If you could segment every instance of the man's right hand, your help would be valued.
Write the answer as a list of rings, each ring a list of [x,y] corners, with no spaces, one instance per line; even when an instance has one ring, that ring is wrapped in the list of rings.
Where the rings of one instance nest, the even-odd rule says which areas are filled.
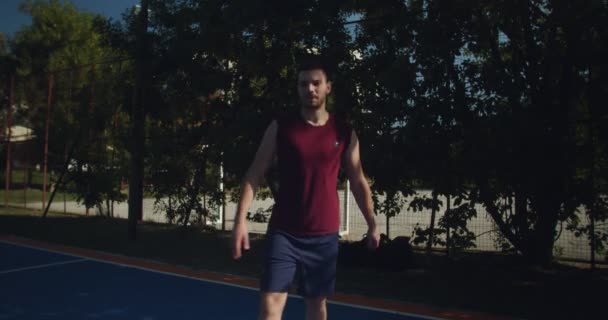
[[[275,119],[268,127],[261,142],[253,162],[250,167],[242,183],[241,194],[237,208],[237,214],[235,217],[235,223],[232,234],[232,255],[234,259],[239,259],[242,255],[242,250],[249,250],[249,240],[245,217],[243,216],[253,200],[255,193],[255,189],[269,167],[276,154],[276,145],[278,125]]]
[[[240,259],[242,255],[242,250],[249,250],[250,246],[249,247],[249,242],[248,231],[245,223],[238,223],[233,227],[232,236],[232,253],[233,259]]]

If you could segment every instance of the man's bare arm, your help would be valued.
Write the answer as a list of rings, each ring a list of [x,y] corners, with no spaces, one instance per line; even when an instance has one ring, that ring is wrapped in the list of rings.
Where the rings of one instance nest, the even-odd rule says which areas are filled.
[[[241,249],[249,249],[249,245],[246,224],[246,213],[253,200],[257,188],[262,180],[265,173],[271,164],[276,152],[276,139],[278,124],[274,120],[266,130],[254,159],[245,176],[241,185],[241,192],[234,223],[233,232],[233,258],[238,259],[241,255]]]
[[[377,232],[373,204],[370,187],[365,177],[360,156],[359,145],[359,141],[357,136],[353,129],[350,144],[345,154],[345,167],[346,173],[351,185],[351,190],[360,209],[361,210],[368,225],[368,238],[372,238],[369,240],[375,243],[367,243],[374,249],[378,246],[379,236]]]

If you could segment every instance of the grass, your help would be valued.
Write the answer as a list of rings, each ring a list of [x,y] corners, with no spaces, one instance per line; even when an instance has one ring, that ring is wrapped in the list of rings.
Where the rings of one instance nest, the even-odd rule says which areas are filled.
[[[12,183],[16,184],[20,184],[25,182],[27,173],[30,172],[30,179],[28,183],[31,184],[42,185],[44,180],[43,176],[44,176],[43,172],[33,169],[28,169],[27,171],[22,169],[11,169],[11,179]],[[47,176],[47,182],[50,182],[51,176],[51,172],[49,172]],[[4,173],[0,174],[0,179],[4,180],[5,178]]]
[[[606,268],[594,271],[557,264],[548,269],[530,268],[517,257],[483,253],[461,255],[456,259],[449,260],[437,255],[428,260],[419,254],[415,254],[416,267],[397,272],[392,272],[368,268],[339,266],[337,290],[341,292],[430,305],[442,308],[468,310],[531,319],[591,319],[606,316],[603,293],[608,285],[608,275]],[[33,239],[159,261],[190,268],[232,274],[247,277],[258,277],[261,270],[262,236],[252,235],[251,250],[239,261],[232,261],[229,248],[230,233],[215,230],[181,229],[175,226],[146,222],[138,225],[138,239],[132,242],[127,239],[127,220],[94,216],[88,217],[51,213],[47,219],[41,219],[39,211],[8,208],[0,210],[0,233],[16,235]]]
[[[26,189],[25,191],[22,189],[16,189],[14,190],[9,190],[9,203],[16,204],[22,204],[26,202],[42,202],[42,190],[38,189]],[[65,195],[66,201],[76,201],[76,196],[71,194],[58,191],[55,195],[54,202],[63,201]],[[3,188],[0,192],[0,201],[4,201],[5,191]],[[53,192],[47,189],[46,200],[47,202]]]

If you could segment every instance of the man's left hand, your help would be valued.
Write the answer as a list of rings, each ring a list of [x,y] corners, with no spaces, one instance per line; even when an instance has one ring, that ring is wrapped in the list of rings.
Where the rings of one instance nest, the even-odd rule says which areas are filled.
[[[380,235],[378,231],[374,228],[370,228],[367,233],[366,240],[367,238],[367,245],[368,249],[373,251],[377,249],[379,247],[380,241]]]

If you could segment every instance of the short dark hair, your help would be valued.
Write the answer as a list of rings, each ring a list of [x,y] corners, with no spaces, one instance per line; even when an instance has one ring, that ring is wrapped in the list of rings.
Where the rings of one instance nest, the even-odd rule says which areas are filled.
[[[317,55],[308,54],[301,57],[298,62],[297,73],[298,75],[302,71],[318,70],[322,70],[324,72],[327,81],[332,81],[332,72],[324,57]]]

